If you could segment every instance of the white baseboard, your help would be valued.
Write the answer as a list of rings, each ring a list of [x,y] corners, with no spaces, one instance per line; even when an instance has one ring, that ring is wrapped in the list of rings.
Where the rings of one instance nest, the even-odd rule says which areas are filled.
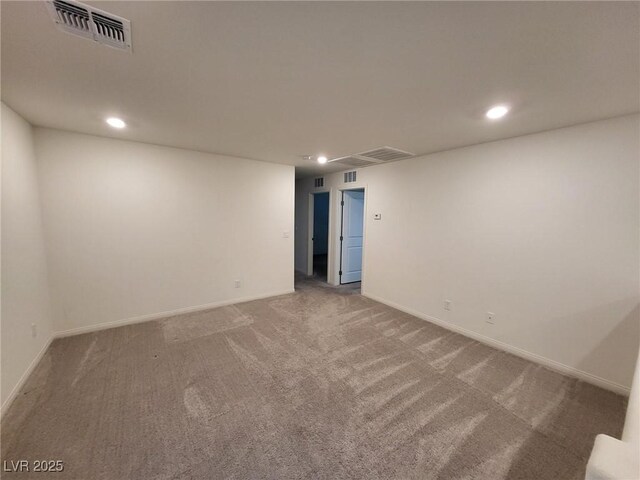
[[[563,364],[461,327],[373,295],[363,292],[363,296],[409,314],[426,321],[436,324],[454,332],[459,333],[483,343],[542,365],[548,368],[620,394],[628,396],[630,392],[630,388],[572,367]],[[4,415],[29,376],[38,364],[54,339],[112,328],[120,326],[164,318],[176,315],[195,312],[223,306],[294,293],[294,289],[266,294],[221,301],[208,304],[145,315],[136,317],[56,332],[46,341],[42,348],[25,371],[5,401],[0,407],[0,418]]]
[[[294,289],[246,297],[226,300],[195,306],[166,311],[107,322],[86,326],[78,327],[56,332],[54,334],[55,338],[59,338],[87,333],[113,328],[126,325],[140,323],[164,318],[177,315],[196,312],[224,306],[241,303],[294,293]]]
[[[622,395],[629,396],[630,392],[630,388],[612,381],[603,378],[539,355],[486,336],[443,320],[403,306],[369,293],[362,292],[362,295],[373,300],[437,325],[468,337],[490,346],[542,365],[550,369]]]
[[[0,420],[4,415],[9,407],[15,399],[18,393],[28,378],[40,361],[51,344],[55,337],[55,335],[51,335],[36,356],[29,365],[16,384],[13,388],[8,396],[0,407]]]
[[[42,358],[54,339],[103,330],[120,326],[154,320],[176,315],[206,310],[213,308],[283,295],[287,294],[294,293],[293,289],[283,291],[227,300],[196,306],[134,317],[126,319],[70,329],[53,333],[33,360],[23,374],[5,401],[0,407],[0,419],[4,415],[22,387]]]

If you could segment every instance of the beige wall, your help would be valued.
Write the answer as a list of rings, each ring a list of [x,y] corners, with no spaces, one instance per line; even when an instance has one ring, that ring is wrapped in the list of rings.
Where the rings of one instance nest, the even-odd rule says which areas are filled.
[[[44,222],[56,331],[77,332],[110,322],[123,322],[201,307],[293,291],[293,222],[294,168],[287,166],[39,128],[36,132],[36,149],[39,167]],[[242,281],[240,288],[235,288],[235,279]]]
[[[367,188],[366,206],[363,291],[367,295],[446,325],[615,390],[623,391],[630,386],[638,348],[639,310],[639,216],[640,116],[632,115],[434,154],[414,159],[358,170],[358,184]],[[313,178],[297,181],[296,268],[303,271],[306,254],[306,202],[313,185]],[[333,220],[339,219],[338,189],[345,187],[341,173],[327,176],[324,184],[331,189]],[[337,252],[339,228],[334,224],[331,248]],[[486,312],[495,312],[495,325],[485,322]],[[452,311],[444,311],[443,300],[452,300]],[[337,281],[335,257],[330,279]],[[382,213],[382,221],[373,221],[374,213]]]
[[[1,146],[2,158],[1,213],[1,324],[0,328],[1,344],[1,392],[2,412],[15,392],[16,387],[27,373],[51,338],[53,329],[50,308],[40,202],[37,184],[36,162],[33,144],[33,134],[31,126],[3,103],[1,107]],[[36,336],[32,336],[32,324],[36,325]]]

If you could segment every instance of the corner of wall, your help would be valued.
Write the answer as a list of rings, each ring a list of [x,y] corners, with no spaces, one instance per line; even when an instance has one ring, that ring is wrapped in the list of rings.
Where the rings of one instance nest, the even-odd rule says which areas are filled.
[[[2,246],[1,271],[2,278],[0,311],[2,335],[0,353],[2,360],[2,374],[0,415],[4,415],[17,393],[46,351],[53,338],[53,324],[41,206],[33,127],[2,101],[1,106],[2,165],[1,190],[2,208],[0,233]]]

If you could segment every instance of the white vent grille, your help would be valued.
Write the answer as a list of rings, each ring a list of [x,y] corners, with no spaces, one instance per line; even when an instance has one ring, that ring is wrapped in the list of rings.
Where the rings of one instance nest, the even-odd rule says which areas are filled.
[[[335,162],[352,167],[361,167],[405,159],[413,157],[414,154],[391,147],[382,147],[357,154],[336,158],[329,161],[331,162]]]
[[[356,182],[356,180],[357,176],[356,171],[351,171],[349,172],[345,172],[344,175],[344,183],[349,183]]]
[[[314,179],[314,187],[316,188],[320,188],[324,186],[324,177],[319,177]]]
[[[51,2],[47,2],[50,12],[54,17],[54,21],[62,28],[66,30],[72,30],[78,34],[89,38],[93,38],[93,32],[91,26],[91,21],[88,9],[65,1],[56,0]]]
[[[52,18],[58,27],[65,32],[91,39],[99,43],[123,50],[131,51],[131,33],[130,22],[125,19],[72,0],[48,0],[46,4]]]
[[[379,163],[379,162],[353,155],[352,156],[342,157],[330,160],[330,162],[335,162],[352,167],[362,167],[372,165]]]
[[[94,12],[92,16],[96,30],[98,35],[112,42],[117,42],[124,43],[124,30],[123,23],[120,21]]]
[[[361,153],[358,154],[358,156],[365,157],[372,159],[378,160],[382,162],[394,161],[409,158],[414,156],[413,154],[397,149],[390,147],[383,147]]]

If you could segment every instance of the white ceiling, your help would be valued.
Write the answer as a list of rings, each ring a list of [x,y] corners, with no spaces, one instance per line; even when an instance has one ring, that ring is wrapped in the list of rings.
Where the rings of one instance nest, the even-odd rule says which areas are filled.
[[[301,175],[341,168],[334,165],[319,166],[298,156],[323,153],[332,158],[386,145],[421,154],[640,111],[640,3],[545,3],[304,2],[298,3],[115,2],[87,2],[131,21],[134,53],[129,54],[57,31],[42,2],[1,2],[2,41],[2,100],[36,125],[296,165]],[[489,122],[482,116],[488,107],[496,102],[512,104],[512,113],[500,122]],[[111,130],[102,120],[109,115],[121,116],[129,125],[125,131]]]

